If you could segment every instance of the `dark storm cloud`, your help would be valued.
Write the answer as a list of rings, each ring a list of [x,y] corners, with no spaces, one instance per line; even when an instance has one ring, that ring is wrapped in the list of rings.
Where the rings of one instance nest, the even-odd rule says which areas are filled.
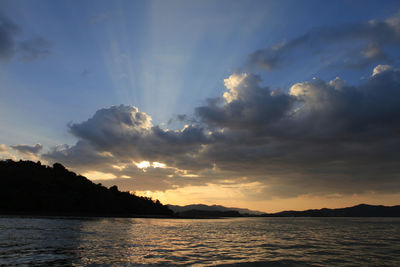
[[[291,64],[299,60],[299,57],[307,57],[324,61],[329,61],[328,65],[337,65],[358,68],[369,66],[371,63],[382,62],[390,63],[390,59],[386,53],[384,48],[391,48],[397,50],[400,43],[400,12],[398,14],[384,21],[372,21],[365,23],[343,25],[336,27],[328,27],[316,28],[294,39],[273,46],[258,50],[249,55],[247,63],[250,67],[254,66],[268,70],[278,69]]]
[[[366,191],[385,192],[398,192],[400,188],[400,156],[398,152],[400,148],[400,72],[388,66],[379,65],[375,68],[372,76],[361,85],[351,86],[339,78],[328,82],[318,79],[293,85],[288,93],[259,86],[261,81],[258,76],[250,74],[234,74],[224,81],[227,90],[221,98],[209,100],[206,105],[195,109],[199,124],[190,125],[179,131],[169,131],[153,125],[148,115],[131,106],[115,106],[97,111],[93,117],[84,122],[70,125],[70,130],[79,140],[76,145],[45,154],[47,159],[64,162],[74,167],[96,166],[96,170],[114,174],[127,188],[129,184],[135,188],[161,190],[189,185],[199,185],[222,182],[227,179],[235,180],[246,176],[247,182],[262,182],[265,186],[264,195],[295,196],[301,194],[361,193]],[[133,165],[132,160],[137,162],[144,161],[166,163],[166,168],[149,167],[147,173]],[[113,164],[125,166],[117,170]],[[132,178],[119,178],[123,176]]]
[[[38,155],[42,149],[44,147],[40,144],[37,144],[33,146],[23,144],[19,144],[17,145],[11,145],[10,147],[15,150],[23,154],[29,154]]]
[[[296,96],[301,106],[298,113],[293,116],[297,123],[292,122],[291,128],[295,127],[303,136],[303,138],[311,138],[315,140],[373,140],[378,137],[391,137],[396,136],[400,126],[399,114],[400,116],[399,99],[400,101],[399,71],[388,70],[372,77],[365,83],[357,87],[345,85],[339,78],[328,83],[317,79],[312,82],[299,83],[293,86],[290,93]],[[290,131],[284,135],[289,136],[298,131]]]
[[[220,127],[224,128],[223,137],[202,151],[202,156],[211,160],[221,169],[235,171],[258,181],[264,180],[270,187],[268,194],[293,195],[304,193],[332,193],[339,192],[351,193],[372,190],[389,192],[398,191],[400,184],[399,172],[400,126],[400,71],[387,69],[373,76],[360,86],[349,86],[343,81],[339,79],[328,82],[316,79],[311,82],[298,83],[291,87],[289,96],[296,99],[285,116],[277,116],[277,120],[253,121],[249,118],[243,123],[245,116],[238,114],[227,120],[220,120]],[[238,99],[219,106],[213,117],[224,118],[230,107]],[[253,109],[245,114],[250,114],[259,109],[258,105],[248,103],[248,108]],[[269,114],[264,112],[264,117],[268,118]],[[236,88],[241,88],[240,83]]]
[[[41,155],[44,159],[53,162],[60,162],[68,166],[73,166],[79,169],[83,167],[84,168],[96,168],[103,164],[112,164],[115,162],[112,156],[106,153],[102,153],[98,151],[88,143],[84,141],[80,140],[73,146],[64,145],[55,147],[48,152]]]
[[[163,129],[158,126],[153,126],[151,122],[151,117],[145,113],[139,111],[136,107],[121,105],[98,110],[93,117],[84,122],[69,125],[70,132],[84,143],[89,145],[98,151],[103,152],[108,152],[117,157],[128,157],[136,161],[140,161],[145,160],[172,163],[175,165],[187,164],[194,161],[197,156],[197,152],[201,149],[203,145],[211,142],[214,137],[206,133],[203,127],[193,125],[189,125],[181,130],[172,131]],[[55,155],[52,151],[48,156]],[[197,164],[201,165],[199,161]]]
[[[101,149],[112,149],[120,144],[123,146],[130,142],[141,139],[141,137],[146,135],[151,125],[151,118],[147,114],[138,111],[136,107],[120,105],[122,106],[115,106],[105,109],[98,110],[93,117],[82,123],[77,123],[69,125],[71,133],[77,137],[87,141]]]
[[[41,37],[20,41],[16,38],[23,32],[20,26],[5,16],[0,13],[0,60],[9,60],[15,56],[16,54],[20,56],[22,60],[29,61],[44,57],[50,54],[51,44],[50,42]]]

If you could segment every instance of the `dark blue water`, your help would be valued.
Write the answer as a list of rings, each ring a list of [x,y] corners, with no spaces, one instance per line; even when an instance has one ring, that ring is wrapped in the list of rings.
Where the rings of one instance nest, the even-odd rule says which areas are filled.
[[[400,266],[400,218],[246,218],[203,220],[163,219],[95,218],[34,218],[0,217],[0,265],[22,265],[47,266],[51,265],[80,266],[133,266],[194,265],[277,266]]]

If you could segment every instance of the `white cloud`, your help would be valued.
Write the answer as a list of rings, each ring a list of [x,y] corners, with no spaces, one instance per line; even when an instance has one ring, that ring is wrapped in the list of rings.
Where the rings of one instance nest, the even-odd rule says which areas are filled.
[[[244,86],[246,86],[243,82],[246,78],[248,75],[245,73],[242,73],[238,74],[233,74],[228,77],[229,78],[224,79],[224,83],[225,87],[230,91],[224,93],[223,96],[228,103],[229,103],[238,98],[238,91],[241,89],[237,87]]]
[[[392,69],[392,66],[388,65],[377,65],[373,70],[373,72],[371,76],[372,77],[379,74]]]

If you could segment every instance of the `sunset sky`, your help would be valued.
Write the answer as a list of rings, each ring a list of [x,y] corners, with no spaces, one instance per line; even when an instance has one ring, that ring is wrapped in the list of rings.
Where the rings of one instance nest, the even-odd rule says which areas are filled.
[[[400,204],[400,1],[237,1],[42,1],[0,1],[0,158],[40,160],[44,164],[61,163],[71,170],[106,186],[116,185],[122,190],[159,199],[163,203],[182,205],[198,203],[247,208],[268,212],[328,207],[342,207],[362,203],[391,205]]]

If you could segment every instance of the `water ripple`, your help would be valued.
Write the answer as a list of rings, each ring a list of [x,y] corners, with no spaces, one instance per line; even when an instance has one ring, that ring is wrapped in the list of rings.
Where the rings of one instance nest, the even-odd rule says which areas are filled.
[[[0,217],[0,265],[71,266],[154,266],[175,265],[222,266],[226,265],[243,266],[400,266],[400,219],[392,218],[245,218],[210,220],[102,218],[77,218],[73,219],[59,218],[34,218]]]

